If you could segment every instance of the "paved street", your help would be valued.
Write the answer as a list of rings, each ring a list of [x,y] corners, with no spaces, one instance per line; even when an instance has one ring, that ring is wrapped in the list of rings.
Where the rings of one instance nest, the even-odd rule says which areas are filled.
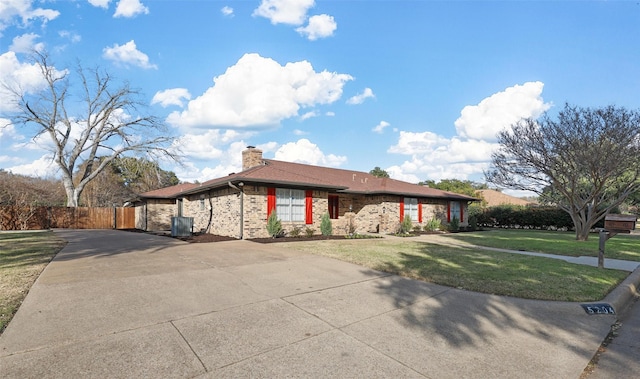
[[[480,294],[401,278],[332,259],[245,241],[234,241],[209,244],[189,244],[164,237],[110,230],[61,230],[55,232],[70,242],[39,277],[17,314],[0,339],[0,378],[108,378],[156,377],[171,378],[277,377],[538,378],[578,378],[617,318],[610,315],[588,316],[577,303],[534,301]]]

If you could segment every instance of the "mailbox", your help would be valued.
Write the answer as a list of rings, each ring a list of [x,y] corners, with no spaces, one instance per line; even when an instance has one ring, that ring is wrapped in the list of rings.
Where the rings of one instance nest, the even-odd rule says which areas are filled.
[[[605,216],[605,221],[604,228],[608,230],[624,231],[628,231],[635,230],[637,220],[637,216],[633,215],[610,214]]]

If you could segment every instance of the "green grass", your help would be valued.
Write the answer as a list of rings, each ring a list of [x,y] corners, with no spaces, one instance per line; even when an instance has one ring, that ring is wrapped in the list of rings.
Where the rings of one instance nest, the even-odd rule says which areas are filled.
[[[516,250],[521,250],[570,256],[598,256],[599,234],[592,234],[587,241],[576,241],[575,233],[569,232],[494,229],[494,230],[452,234],[445,235],[446,237],[476,245]],[[618,234],[607,241],[605,245],[605,258],[640,261],[640,236],[634,235]]]
[[[58,238],[51,232],[32,232],[6,233],[2,232],[0,236],[0,334],[2,333],[22,302],[30,288],[42,271],[55,255],[64,246],[66,242]]]
[[[521,298],[564,301],[594,301],[601,300],[629,274],[618,270],[598,269],[594,267],[571,264],[560,260],[497,252],[490,252],[471,248],[449,247],[418,241],[392,240],[373,240],[351,241],[332,240],[300,242],[281,245],[288,247],[353,263],[369,268],[442,285],[473,291]]]

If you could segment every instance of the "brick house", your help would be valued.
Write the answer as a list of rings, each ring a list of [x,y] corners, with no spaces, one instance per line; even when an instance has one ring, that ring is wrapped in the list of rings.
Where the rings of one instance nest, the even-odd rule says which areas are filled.
[[[266,222],[269,214],[275,210],[285,230],[290,230],[295,227],[314,229],[319,235],[322,215],[328,213],[331,219],[334,234],[347,234],[350,227],[359,233],[391,233],[396,232],[402,219],[408,215],[415,225],[423,225],[433,218],[438,218],[445,224],[457,217],[461,226],[468,226],[467,206],[469,202],[478,200],[471,197],[387,178],[379,178],[364,172],[322,167],[267,159],[263,159],[261,150],[250,146],[242,152],[243,171],[199,184],[182,184],[140,194],[138,208],[137,227],[144,230],[166,230],[171,228],[171,217],[176,216],[193,217],[193,230],[243,239],[268,237]]]

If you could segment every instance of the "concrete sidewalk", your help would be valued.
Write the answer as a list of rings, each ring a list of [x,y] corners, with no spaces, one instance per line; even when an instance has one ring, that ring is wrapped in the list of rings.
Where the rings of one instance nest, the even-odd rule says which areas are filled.
[[[164,237],[108,230],[63,230],[55,232],[70,242],[45,269],[0,339],[0,378],[134,378],[304,377],[529,378],[578,378],[616,320],[614,315],[588,316],[579,304],[516,299],[464,291],[401,278],[336,260],[245,241],[235,241],[210,244],[189,244]]]

